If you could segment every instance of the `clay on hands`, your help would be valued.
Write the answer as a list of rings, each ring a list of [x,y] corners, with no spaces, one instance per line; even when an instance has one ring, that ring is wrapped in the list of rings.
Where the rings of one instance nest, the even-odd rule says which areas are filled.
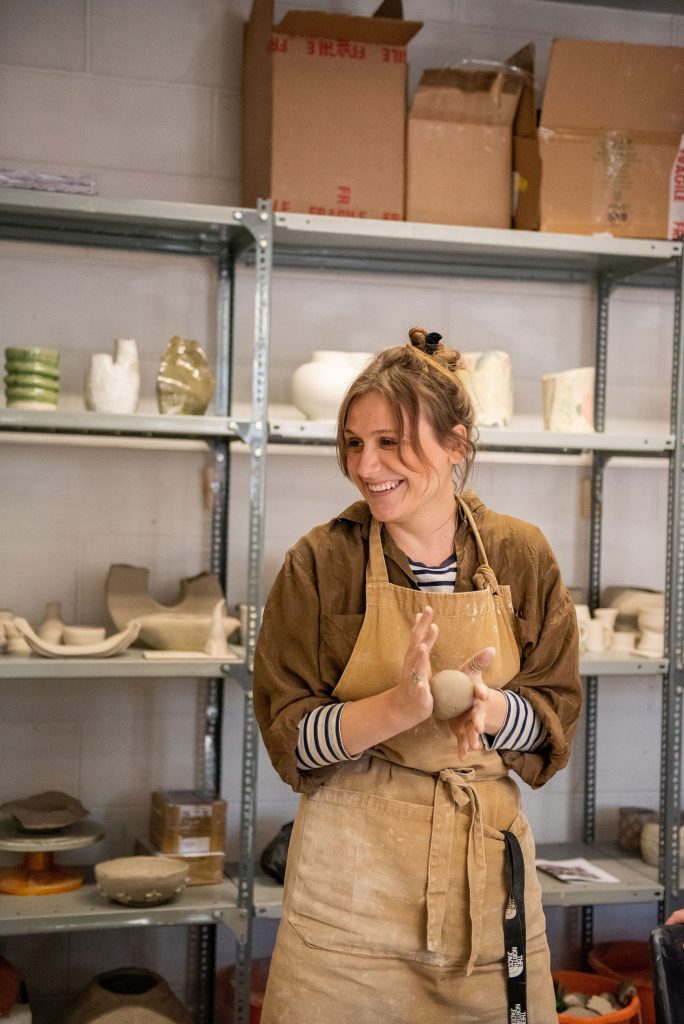
[[[445,669],[432,676],[430,685],[434,701],[433,716],[439,720],[446,720],[461,714],[472,706],[474,698],[474,684],[470,677],[461,671]]]

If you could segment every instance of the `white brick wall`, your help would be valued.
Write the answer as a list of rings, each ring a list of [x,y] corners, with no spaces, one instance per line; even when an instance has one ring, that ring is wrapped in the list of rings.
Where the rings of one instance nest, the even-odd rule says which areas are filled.
[[[239,201],[239,93],[242,26],[249,0],[0,0],[0,164],[95,176],[102,195],[234,204]],[[207,528],[199,483],[206,455],[1,444],[0,454],[0,604],[39,622],[45,600],[60,599],[71,622],[105,622],[103,583],[112,560],[150,566],[158,599],[171,601],[176,581],[207,566]],[[274,290],[272,400],[288,403],[290,372],[318,347],[378,348],[402,339],[408,326],[420,320],[450,336],[461,348],[504,347],[514,356],[517,410],[539,411],[541,372],[591,359],[595,304],[588,287],[314,273],[278,271]],[[106,841],[74,858],[92,861],[129,852],[133,834],[144,827],[149,790],[193,783],[195,688],[191,681],[6,683],[0,719],[0,801],[57,785],[79,796],[108,829]],[[138,338],[143,368],[143,408],[154,408],[154,376],[162,348],[174,332],[198,339],[211,354],[215,343],[213,270],[201,260],[4,244],[0,249],[0,349],[11,344],[53,344],[63,352],[63,408],[79,407],[90,353],[110,350],[115,336]],[[412,89],[422,70],[468,56],[503,59],[530,39],[536,43],[541,91],[550,41],[556,34],[684,46],[684,17],[532,0],[405,0],[406,17],[426,20],[410,48]],[[95,971],[128,962],[147,963],[183,988],[183,928],[105,934],[3,939],[0,951],[25,972],[41,1022],[52,1018],[65,993],[81,988]],[[614,836],[618,806],[625,803],[658,804],[659,682],[633,679],[601,682],[599,831]],[[609,417],[667,418],[671,323],[670,297],[646,290],[619,293],[611,318]],[[538,522],[551,538],[569,584],[586,585],[587,529],[578,514],[584,470],[482,463],[475,478],[478,489],[491,505]],[[662,586],[666,474],[654,467],[608,471],[604,582]],[[265,576],[270,584],[287,546],[314,523],[333,515],[354,496],[328,453],[277,455],[269,464]],[[525,798],[539,840],[576,836],[582,784],[581,736],[574,763],[546,789]],[[230,602],[243,600],[246,559],[247,461],[237,454],[233,463]],[[232,854],[237,848],[242,697],[227,689],[224,758]],[[295,813],[296,801],[261,757],[258,849]],[[241,270],[237,290],[237,399],[249,398],[252,272]],[[644,937],[655,921],[653,907],[597,913],[598,937]],[[557,963],[575,947],[578,936],[563,914],[549,914]],[[369,14],[372,2],[342,0],[335,8]],[[268,951],[274,928],[257,928],[257,952]],[[334,7],[328,0],[300,0],[295,6]],[[231,941],[222,935],[221,960],[231,957]],[[276,18],[291,5],[278,1]]]

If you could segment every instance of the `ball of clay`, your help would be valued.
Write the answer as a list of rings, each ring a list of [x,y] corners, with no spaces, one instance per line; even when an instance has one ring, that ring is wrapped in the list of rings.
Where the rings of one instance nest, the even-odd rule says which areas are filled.
[[[474,697],[474,686],[470,677],[461,671],[446,669],[433,675],[430,685],[434,701],[433,716],[441,721],[457,716],[471,707]]]

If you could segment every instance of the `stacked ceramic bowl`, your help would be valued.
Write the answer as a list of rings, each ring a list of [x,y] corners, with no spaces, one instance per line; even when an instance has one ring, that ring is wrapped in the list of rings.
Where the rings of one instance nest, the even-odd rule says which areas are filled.
[[[57,406],[60,383],[59,353],[56,349],[37,347],[8,347],[5,352],[5,394],[7,407],[30,409],[53,409]]]

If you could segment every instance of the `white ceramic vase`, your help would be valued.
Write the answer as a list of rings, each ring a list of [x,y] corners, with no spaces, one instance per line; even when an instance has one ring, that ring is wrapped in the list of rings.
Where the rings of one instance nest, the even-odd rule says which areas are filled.
[[[479,352],[466,352],[461,355],[466,368],[458,373],[467,388],[473,402],[477,426],[502,427],[510,426],[513,413],[513,392],[511,362],[508,352],[494,350]]]
[[[62,638],[64,627],[64,623],[62,617],[61,603],[57,601],[46,602],[46,608],[43,620],[36,630],[37,635],[43,640],[51,643],[58,644],[62,642]]]
[[[341,402],[350,384],[374,357],[374,353],[367,352],[319,351],[312,352],[311,361],[298,367],[293,374],[291,382],[292,401],[310,420],[326,420],[335,419]]]
[[[545,375],[541,378],[542,384],[544,430],[564,432],[590,432],[594,430],[594,391],[595,371],[594,367],[583,367]]]
[[[134,339],[115,339],[115,357],[102,352],[92,355],[86,384],[85,397],[86,409],[97,412],[128,414],[135,412],[137,407],[140,387],[140,374],[137,347]]]

